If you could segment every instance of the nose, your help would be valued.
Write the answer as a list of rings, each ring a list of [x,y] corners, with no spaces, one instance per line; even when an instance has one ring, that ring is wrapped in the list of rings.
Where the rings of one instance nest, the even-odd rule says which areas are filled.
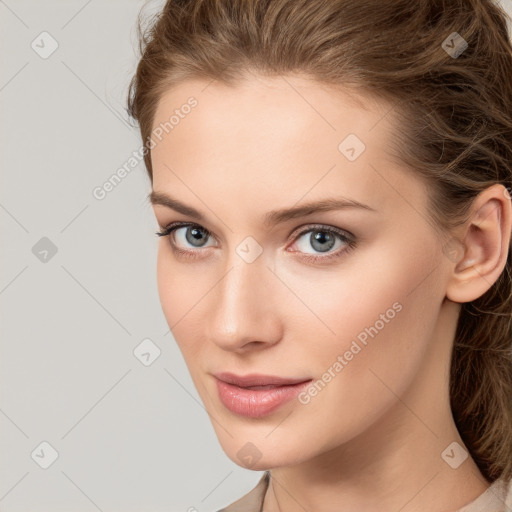
[[[211,313],[208,324],[208,339],[224,350],[243,352],[250,350],[267,348],[279,342],[282,336],[282,323],[279,317],[279,292],[278,287],[279,281],[267,265],[266,260],[261,256],[251,263],[246,262],[235,254],[229,261],[229,265],[222,279],[214,289],[211,298],[212,302]]]

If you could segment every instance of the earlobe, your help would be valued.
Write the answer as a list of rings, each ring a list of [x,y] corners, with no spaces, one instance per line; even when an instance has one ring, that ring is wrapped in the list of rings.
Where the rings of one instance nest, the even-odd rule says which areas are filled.
[[[493,185],[480,193],[474,201],[469,218],[462,236],[464,256],[459,261],[454,263],[446,293],[447,298],[455,302],[462,303],[470,302],[480,297],[487,292],[498,279],[505,267],[509,250],[512,226],[511,202],[504,190],[503,185]]]

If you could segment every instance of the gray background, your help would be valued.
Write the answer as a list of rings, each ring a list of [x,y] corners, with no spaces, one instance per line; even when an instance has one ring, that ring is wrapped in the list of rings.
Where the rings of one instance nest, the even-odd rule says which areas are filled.
[[[136,66],[136,18],[144,0],[0,0],[0,145],[0,220],[2,229],[0,291],[1,322],[0,393],[0,512],[50,512],[214,511],[247,493],[262,474],[240,468],[224,455],[161,311],[156,284],[156,223],[146,197],[151,188],[142,161],[101,201],[92,192],[110,178],[141,146],[138,129],[129,125],[124,109],[127,86]],[[149,339],[150,355],[138,359],[133,351],[144,339]],[[147,2],[146,13],[157,12],[164,0]],[[59,456],[46,470],[40,466],[52,462],[51,450],[41,442],[49,442]],[[44,59],[52,44],[46,30],[59,47]],[[500,1],[512,15],[512,0]],[[162,352],[154,361],[155,345]]]

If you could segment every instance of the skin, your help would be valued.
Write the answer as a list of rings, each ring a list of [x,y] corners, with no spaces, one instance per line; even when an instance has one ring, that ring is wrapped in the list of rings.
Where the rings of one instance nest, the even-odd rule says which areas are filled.
[[[187,227],[175,231],[177,247],[199,254],[195,259],[179,256],[171,248],[172,235],[159,238],[157,276],[161,306],[225,453],[237,464],[253,470],[271,469],[271,483],[264,502],[264,512],[312,510],[354,512],[387,512],[454,511],[477,498],[489,485],[470,456],[455,470],[440,455],[454,440],[464,447],[451,414],[448,390],[449,360],[461,303],[475,300],[491,287],[505,267],[512,226],[511,199],[500,184],[488,188],[475,200],[470,220],[456,233],[465,243],[455,259],[446,256],[439,231],[426,221],[428,189],[413,172],[391,160],[387,147],[395,133],[389,104],[337,90],[298,76],[267,78],[252,76],[234,87],[197,80],[185,81],[162,96],[153,124],[155,128],[193,95],[199,104],[152,149],[153,191],[166,193],[204,214],[203,222],[158,203],[152,206],[160,229],[175,221],[193,222],[210,231],[198,247],[186,242]],[[403,307],[307,405],[293,400],[264,418],[245,418],[232,413],[220,403],[213,373],[224,371],[319,379],[363,330],[375,324],[397,302]],[[341,196],[364,203],[377,211],[353,208],[313,214],[270,227],[263,225],[263,215],[273,209],[292,207],[309,201]],[[357,244],[349,251],[341,239],[325,254],[309,241],[311,232],[297,236],[298,232],[316,223],[353,233]],[[367,145],[356,161],[348,161],[337,146],[351,132]],[[248,235],[254,238],[264,251],[251,263],[245,262],[235,250]],[[250,441],[261,458],[249,466],[236,453]],[[338,251],[342,256],[323,262],[306,262],[305,255],[325,256]]]

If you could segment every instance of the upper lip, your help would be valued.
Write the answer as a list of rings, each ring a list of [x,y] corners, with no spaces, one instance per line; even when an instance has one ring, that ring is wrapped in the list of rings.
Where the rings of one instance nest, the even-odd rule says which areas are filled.
[[[310,378],[289,378],[276,376],[257,374],[250,374],[242,376],[227,372],[222,372],[213,375],[218,379],[227,383],[241,387],[274,385],[275,386],[293,385],[311,380]]]

